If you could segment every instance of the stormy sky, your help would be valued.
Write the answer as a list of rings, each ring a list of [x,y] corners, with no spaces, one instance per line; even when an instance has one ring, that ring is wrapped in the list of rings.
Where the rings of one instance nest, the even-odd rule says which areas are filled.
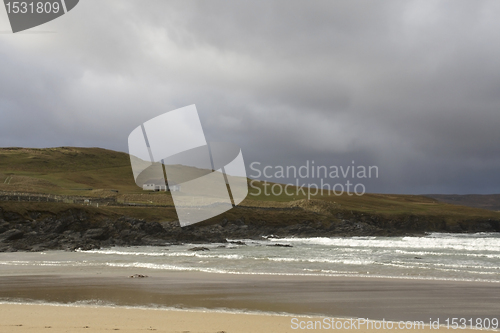
[[[253,162],[274,166],[301,165],[314,160],[316,165],[352,165],[379,166],[379,178],[364,181],[368,192],[393,193],[500,193],[500,2],[475,0],[290,1],[83,0],[69,13],[51,22],[22,33],[12,34],[5,10],[0,7],[0,146],[45,147],[69,146],[100,147],[127,152],[127,137],[134,128],[153,117],[186,105],[196,104],[208,141],[233,141],[241,146],[247,167]]]

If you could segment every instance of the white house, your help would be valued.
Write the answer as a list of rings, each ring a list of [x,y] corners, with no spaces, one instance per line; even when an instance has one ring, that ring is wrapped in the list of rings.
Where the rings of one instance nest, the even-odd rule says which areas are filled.
[[[147,184],[143,184],[143,190],[150,191],[155,191],[155,189],[156,185],[151,183],[145,183]]]
[[[162,179],[152,179],[147,181],[147,182],[143,184],[143,190],[148,191],[180,191],[181,187],[180,185],[175,183],[171,182],[169,186],[166,185],[164,180]]]

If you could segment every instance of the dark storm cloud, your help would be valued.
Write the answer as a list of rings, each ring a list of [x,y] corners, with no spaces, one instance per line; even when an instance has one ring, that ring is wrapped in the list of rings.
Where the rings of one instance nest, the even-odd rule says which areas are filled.
[[[248,1],[94,1],[88,0],[60,19],[35,29],[56,32],[52,34],[0,34],[0,145],[5,146],[98,146],[126,151],[127,135],[137,125],[161,113],[193,103],[197,105],[209,140],[232,141],[242,145],[247,163],[255,161],[273,165],[300,165],[311,159],[322,165],[348,165],[352,163],[379,166],[380,178],[369,182],[366,190],[401,193],[458,192],[492,193],[500,191],[500,130],[500,23],[497,19],[500,9],[499,1]],[[0,30],[8,30],[8,21],[0,14]]]

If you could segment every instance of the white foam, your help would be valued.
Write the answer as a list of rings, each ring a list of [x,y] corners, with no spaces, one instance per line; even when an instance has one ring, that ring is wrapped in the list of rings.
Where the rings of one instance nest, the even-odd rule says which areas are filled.
[[[434,234],[426,237],[378,238],[343,238],[339,237],[333,238],[320,237],[310,238],[293,238],[269,239],[273,242],[286,242],[327,246],[332,247],[371,248],[386,248],[409,249],[445,249],[467,251],[489,251],[500,252],[500,238],[496,234],[489,237],[482,237],[478,238],[468,237],[460,237],[439,235],[439,237]]]

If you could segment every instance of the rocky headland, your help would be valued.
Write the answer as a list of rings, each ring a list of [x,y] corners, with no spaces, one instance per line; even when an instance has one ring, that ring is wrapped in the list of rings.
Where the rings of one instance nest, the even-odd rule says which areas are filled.
[[[84,207],[72,206],[55,213],[42,210],[27,210],[22,213],[0,206],[0,252],[31,251],[35,252],[53,249],[72,251],[78,249],[87,250],[106,247],[147,245],[162,246],[183,243],[224,243],[231,239],[262,239],[262,237],[314,237],[351,236],[387,236],[422,235],[428,232],[500,232],[500,219],[466,220],[450,224],[444,218],[410,215],[390,216],[344,211],[323,211],[313,204],[303,207],[292,207],[280,210],[278,215],[263,208],[252,208],[238,207],[232,210],[232,215],[225,214],[205,222],[182,228],[177,221],[153,221],[125,216],[110,216],[90,211]]]

